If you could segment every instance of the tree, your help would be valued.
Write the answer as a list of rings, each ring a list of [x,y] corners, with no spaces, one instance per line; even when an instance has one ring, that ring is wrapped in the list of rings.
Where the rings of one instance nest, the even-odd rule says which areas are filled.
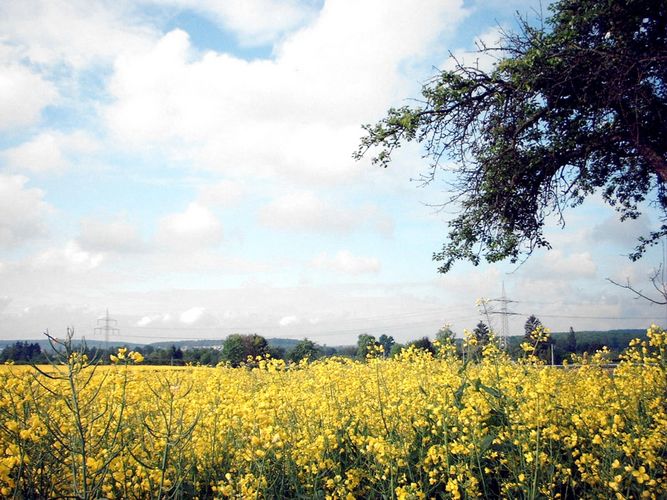
[[[488,327],[484,322],[480,321],[476,326],[473,332],[478,346],[483,346],[488,344],[490,340],[490,331]]]
[[[407,347],[413,346],[418,349],[430,352],[435,355],[435,349],[432,343],[428,337],[425,336],[417,340],[408,343]]]
[[[280,346],[276,346],[272,345],[269,344],[267,348],[267,355],[274,359],[286,359],[286,349]]]
[[[388,336],[384,334],[380,335],[380,336],[378,340],[379,344],[383,347],[384,351],[384,355],[385,357],[389,356],[390,353],[392,348],[395,343],[393,336]]]
[[[456,335],[449,324],[445,324],[440,328],[436,334],[436,340],[443,345],[454,342]]]
[[[248,335],[232,334],[224,341],[221,355],[221,359],[228,362],[233,366],[237,366],[246,360],[248,356],[256,357],[266,355],[268,348],[268,344],[265,338],[256,334]]]
[[[371,350],[371,348],[378,344],[374,336],[366,334],[361,334],[358,336],[357,347],[357,357],[364,360]]]
[[[176,345],[171,345],[169,353],[171,364],[182,364],[183,357],[184,357],[182,349],[179,347],[174,346]]]
[[[576,335],[574,329],[570,326],[568,335],[566,339],[566,341],[565,350],[570,353],[575,353],[577,349],[577,340]]]
[[[41,348],[38,343],[30,343],[21,341],[17,341],[12,345],[7,345],[0,354],[0,362],[12,361],[19,363],[33,363],[44,360],[43,359]]]
[[[621,288],[627,289],[636,295],[636,298],[641,298],[655,305],[667,305],[667,284],[665,272],[666,272],[664,264],[660,264],[652,273],[649,278],[653,287],[657,293],[657,297],[654,292],[650,295],[634,287],[631,283],[629,278],[626,278],[626,283],[624,284],[619,283],[609,278],[606,278],[609,282]]]
[[[548,360],[550,347],[552,344],[552,340],[550,336],[540,320],[534,315],[530,315],[527,320],[524,326],[524,337],[534,348],[533,354],[542,359]]]
[[[310,360],[314,360],[321,356],[321,352],[317,345],[312,341],[306,338],[298,343],[293,347],[288,354],[288,359],[294,362],[298,362],[306,358]]]
[[[405,347],[404,345],[399,343],[395,343],[392,347],[389,353],[389,357],[393,358],[394,357],[400,354],[401,352]]]
[[[259,356],[264,356],[268,351],[268,342],[264,337],[257,334],[253,334],[251,335],[245,335],[241,336],[243,344],[245,357],[250,356],[254,357]]]
[[[488,345],[491,339],[491,332],[488,326],[483,321],[479,321],[475,328],[473,330],[471,335],[465,335],[468,339],[467,343],[464,344],[464,358],[471,360],[480,360],[484,346]]]
[[[483,257],[490,262],[508,258],[515,263],[538,247],[551,248],[542,231],[548,217],[555,215],[562,226],[564,209],[578,205],[593,192],[600,192],[603,198],[619,212],[621,220],[638,217],[641,203],[649,198],[667,217],[667,3],[651,0],[581,1],[559,0],[549,7],[552,16],[537,28],[520,18],[518,33],[503,32],[499,47],[480,46],[480,51],[497,59],[491,71],[457,62],[455,69],[441,72],[425,84],[419,105],[390,109],[384,119],[374,125],[365,125],[366,134],[354,156],[360,158],[373,148],[373,162],[387,167],[393,151],[408,141],[422,142],[431,165],[421,179],[426,183],[433,181],[446,158],[455,163],[451,198],[443,204],[454,203],[459,214],[449,222],[448,240],[433,258],[441,263],[439,272],[448,272],[457,260],[467,260],[477,265]],[[667,234],[667,221],[660,228],[640,238],[631,258],[637,260],[646,249]]]
[[[232,334],[227,337],[223,344],[221,355],[221,360],[228,362],[233,366],[237,366],[246,359],[242,336],[239,334]]]
[[[542,326],[542,322],[534,315],[530,315],[526,321],[524,327],[524,337],[527,339],[531,339],[532,334],[538,327]]]

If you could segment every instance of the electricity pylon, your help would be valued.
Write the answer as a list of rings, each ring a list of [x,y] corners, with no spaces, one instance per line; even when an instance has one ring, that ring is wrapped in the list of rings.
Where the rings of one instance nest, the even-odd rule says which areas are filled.
[[[112,332],[115,336],[119,333],[119,329],[116,325],[118,324],[117,320],[110,318],[108,308],[104,317],[97,319],[97,324],[98,326],[94,329],[95,333],[100,332],[104,332],[104,336],[105,346],[108,347],[109,343],[109,336]]]
[[[499,337],[499,344],[502,349],[506,349],[508,345],[509,325],[508,317],[512,315],[517,315],[519,314],[508,310],[508,304],[518,302],[507,298],[505,290],[504,281],[502,283],[502,294],[500,298],[490,300],[492,301],[500,303],[500,310],[491,312],[491,314],[497,314],[501,315],[501,329]]]

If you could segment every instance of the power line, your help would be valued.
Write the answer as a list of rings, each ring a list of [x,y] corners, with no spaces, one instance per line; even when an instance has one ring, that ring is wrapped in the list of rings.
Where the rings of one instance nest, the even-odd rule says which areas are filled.
[[[367,332],[380,333],[432,325],[437,319],[391,325],[363,326],[329,330],[319,332],[313,330],[310,335],[320,337],[337,336],[352,333]],[[153,330],[189,331],[196,330],[216,330],[222,333],[231,332],[236,333],[246,331],[260,331],[269,325],[264,325],[260,327],[239,327],[221,326],[199,327],[131,327],[132,331],[148,329]],[[122,338],[141,339],[150,338],[164,340],[176,340],[171,336],[128,334],[124,334]],[[468,320],[477,317],[473,315],[447,318],[452,321]],[[302,338],[302,335],[291,335],[286,333],[280,338]],[[189,338],[186,340],[220,340],[215,338]],[[316,325],[302,325],[307,326],[316,327]]]
[[[312,329],[308,334],[312,336],[321,337],[336,336],[359,332],[374,333],[391,332],[429,326],[443,319],[447,321],[464,321],[476,318],[476,315],[447,316],[457,310],[451,309],[446,311],[426,310],[356,318],[350,321],[357,323],[367,323],[356,326],[351,326],[343,328],[324,329],[319,332],[315,330],[322,324],[305,324],[293,325],[294,329]],[[264,324],[252,326],[135,326],[127,328],[133,333],[123,335],[124,339],[139,339],[178,340],[172,336],[160,335],[153,335],[148,331],[171,331],[175,332],[200,331],[216,331],[222,334],[265,330],[269,328],[274,329],[275,325]],[[516,301],[507,298],[503,285],[503,292],[501,297],[492,301],[501,303],[500,311],[491,311],[490,314],[503,315],[501,338],[506,338],[509,334],[508,322],[509,316],[519,316],[527,314],[508,310],[507,305],[511,303],[523,303],[523,301]],[[553,314],[540,314],[541,317],[567,319],[630,320],[655,320],[657,317],[637,316],[604,316]],[[117,336],[120,330],[115,326],[119,323],[109,316],[108,309],[105,316],[97,320],[99,326],[95,328],[95,332],[104,332],[105,342],[108,343],[110,334]],[[368,325],[369,322],[383,319],[387,321],[410,318],[414,320],[398,324],[381,325]],[[301,338],[303,335],[284,333],[282,338]],[[189,338],[186,340],[204,340],[217,341],[219,338]]]
[[[649,320],[653,320],[658,316],[652,316],[648,317],[642,316],[597,316],[575,315],[565,315],[561,314],[555,315],[544,314],[540,314],[540,317],[562,318],[573,319],[594,319],[617,320],[634,319]],[[527,314],[521,313],[523,315]]]
[[[344,321],[347,323],[361,323],[361,326],[351,326],[347,329],[363,329],[368,327],[364,324],[371,321],[382,320],[388,321],[412,317],[423,322],[429,321],[427,318],[433,316],[430,321],[439,321],[444,315],[455,313],[460,311],[460,309],[452,309],[445,311],[435,309],[431,311],[426,310],[400,313],[372,316],[351,318]],[[258,325],[230,326],[215,325],[203,326],[180,326],[158,325],[154,326],[148,325],[133,325],[128,328],[143,330],[211,330],[232,329],[257,330],[273,326],[274,325],[262,324]],[[447,320],[459,320],[472,318],[473,316],[468,315],[461,317],[448,317]],[[341,320],[335,319],[333,320],[327,320],[323,323],[336,322]],[[316,324],[306,325],[301,324],[300,326],[316,326],[321,323],[314,323]],[[385,326],[380,325],[372,328],[382,328]],[[397,325],[388,325],[387,328],[392,328]],[[415,323],[413,322],[403,324],[410,325]]]

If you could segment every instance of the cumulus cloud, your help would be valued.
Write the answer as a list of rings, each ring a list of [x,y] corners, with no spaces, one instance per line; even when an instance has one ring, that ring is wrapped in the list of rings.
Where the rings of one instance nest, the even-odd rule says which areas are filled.
[[[60,269],[71,272],[84,272],[92,270],[98,267],[104,261],[104,254],[97,252],[90,252],[83,250],[76,241],[69,241],[62,247],[58,247],[45,250],[33,258],[31,262],[33,268],[39,270]]]
[[[202,316],[205,310],[203,307],[193,307],[181,313],[179,317],[180,322],[189,325],[197,322]]]
[[[136,228],[131,224],[122,220],[114,221],[106,223],[91,218],[87,218],[81,221],[78,242],[83,249],[100,252],[125,253],[130,253],[139,252],[145,249],[145,244],[142,240]]]
[[[347,208],[327,202],[321,197],[310,191],[293,193],[279,197],[259,210],[259,220],[266,226],[281,230],[341,233],[348,233],[354,230],[363,228],[373,230],[388,236],[393,230],[393,222],[390,217],[383,213],[375,205]]]
[[[282,34],[302,24],[317,12],[313,3],[296,0],[227,0],[223,2],[212,0],[147,0],[148,3],[177,7],[183,9],[190,9],[208,17],[221,26],[234,32],[243,43],[249,45],[260,45],[274,40]]]
[[[12,247],[17,246],[28,240],[45,235],[47,231],[46,226],[46,217],[52,210],[51,206],[43,200],[44,194],[42,190],[35,188],[26,188],[27,177],[16,175],[6,175],[0,174],[0,247]]]
[[[465,13],[460,0],[421,2],[419,9],[403,1],[372,0],[367,2],[327,1],[312,24],[296,31],[276,46],[274,59],[247,61],[232,56],[211,51],[201,54],[194,51],[185,32],[177,30],[168,33],[148,50],[127,53],[116,60],[109,88],[113,101],[104,112],[107,124],[117,137],[139,148],[151,143],[179,155],[188,155],[197,166],[229,172],[242,168],[245,173],[277,174],[312,182],[342,181],[360,173],[350,156],[361,134],[360,123],[372,120],[415,85],[414,76],[404,77],[398,68],[419,58],[445,27],[454,28]]]
[[[379,272],[381,266],[379,260],[374,257],[355,256],[349,250],[341,250],[335,256],[330,256],[326,253],[319,254],[311,263],[314,267],[337,272],[356,275],[366,273],[375,273]]]
[[[216,216],[207,208],[198,203],[194,202],[189,204],[185,211],[167,215],[159,221],[156,241],[161,247],[188,249],[215,246],[222,240],[222,225]]]
[[[13,170],[28,170],[34,172],[60,172],[70,167],[72,163],[72,157],[83,154],[89,154],[95,152],[99,146],[93,138],[84,132],[80,131],[68,134],[55,131],[44,132],[17,146],[4,151],[2,155],[7,166]]]
[[[284,327],[294,325],[300,323],[300,321],[298,317],[293,315],[288,315],[290,316],[285,316],[280,319],[278,323],[279,323],[279,326]]]
[[[144,316],[134,324],[136,324],[136,326],[142,327],[150,325],[151,323],[160,317],[161,316]]]
[[[597,275],[597,266],[590,252],[585,252],[566,254],[562,251],[558,250],[551,250],[545,254],[539,267],[532,276],[545,278],[562,280],[566,279],[593,278]]]
[[[146,327],[152,325],[158,324],[164,326],[168,325],[169,323],[173,322],[173,318],[172,314],[168,313],[160,314],[148,315],[144,316],[135,323],[135,326],[142,327]]]
[[[179,317],[179,323],[190,327],[205,328],[218,327],[219,322],[215,315],[204,307],[199,306],[195,306],[180,313]]]
[[[53,66],[64,62],[68,66],[79,69],[94,63],[111,60],[119,53],[140,51],[154,39],[155,31],[149,27],[137,25],[138,17],[129,9],[132,4],[125,2],[91,2],[84,0],[23,0],[19,2],[0,2],[0,32],[22,50],[25,56],[32,62],[40,65]]]
[[[651,230],[650,218],[645,215],[642,215],[636,219],[632,219],[621,222],[617,216],[609,217],[593,227],[590,232],[590,243],[607,242],[613,243],[620,246],[624,251],[629,252],[636,246],[638,237],[643,235],[645,236],[649,234]]]
[[[24,66],[13,64],[0,64],[0,130],[5,130],[32,125],[40,120],[42,110],[57,99],[58,94],[54,85]],[[6,5],[14,2],[6,2],[1,5]]]

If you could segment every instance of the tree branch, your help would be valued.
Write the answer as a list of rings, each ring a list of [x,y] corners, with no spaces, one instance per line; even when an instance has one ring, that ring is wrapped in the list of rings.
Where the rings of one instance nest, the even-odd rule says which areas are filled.
[[[656,300],[644,294],[640,291],[636,290],[630,283],[629,278],[626,278],[626,284],[624,285],[617,282],[609,278],[605,279],[618,287],[629,290],[639,296],[635,298],[642,298],[654,304],[659,305],[667,305],[667,296],[657,288],[655,281],[657,274],[655,274],[651,279],[651,280],[658,291],[663,294],[663,301]]]

